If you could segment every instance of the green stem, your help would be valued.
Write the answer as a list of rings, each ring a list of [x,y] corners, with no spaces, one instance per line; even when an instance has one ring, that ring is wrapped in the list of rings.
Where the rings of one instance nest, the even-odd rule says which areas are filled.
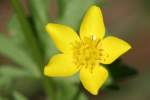
[[[56,93],[53,91],[57,91],[54,89],[56,88],[55,85],[54,81],[51,79],[51,80],[45,77],[43,83],[43,84],[46,94],[47,95],[49,100],[56,100]]]
[[[27,44],[28,44],[33,57],[34,57],[34,59],[39,67],[41,71],[42,74],[43,72],[43,67],[44,65],[43,56],[42,56],[38,46],[37,41],[34,35],[31,27],[28,21],[24,12],[24,10],[20,1],[21,0],[11,0],[11,3],[14,10],[17,16],[20,23],[22,29],[24,33],[24,35],[26,39]],[[56,100],[56,98],[54,94],[56,94],[53,91],[55,86],[52,81],[52,80],[49,79],[49,80],[43,76],[45,78],[42,78],[43,84],[45,91],[49,97],[49,99],[51,98],[52,100]]]
[[[79,83],[78,86],[76,93],[73,97],[72,100],[78,100],[82,91],[81,89],[82,87],[81,83]]]

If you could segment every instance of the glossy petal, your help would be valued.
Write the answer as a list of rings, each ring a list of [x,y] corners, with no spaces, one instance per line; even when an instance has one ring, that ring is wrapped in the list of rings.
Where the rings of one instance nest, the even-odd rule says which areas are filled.
[[[47,66],[46,65],[44,69],[44,73],[46,76],[55,77],[61,77],[70,76],[76,73],[79,69],[74,65],[73,60],[71,55],[63,54],[58,54],[54,56],[53,56],[48,65]]]
[[[123,54],[128,51],[131,47],[126,41],[125,43],[125,41],[113,36],[108,36],[110,37],[107,37],[103,40],[101,44],[98,45],[98,48],[102,48],[103,50],[102,61],[100,61],[104,64],[110,64],[111,63]]]
[[[93,36],[97,38],[98,39],[104,38],[103,37],[105,33],[105,27],[104,25],[102,13],[100,8],[96,6],[91,6],[93,7],[90,7],[85,15],[85,16],[82,23],[81,22],[80,32],[80,36],[83,40],[84,37],[89,37]]]
[[[63,52],[67,52],[67,53],[71,51],[72,42],[73,43],[76,41],[80,41],[79,37],[78,36],[74,30],[66,26],[58,24],[54,24],[51,23],[47,24],[46,29],[49,34],[59,50]]]
[[[80,72],[80,79],[82,83],[86,90],[88,90],[91,94],[96,95],[98,94],[98,91],[99,89],[104,83],[107,79],[108,75],[108,72],[104,67],[100,66],[95,66],[92,72],[90,72],[92,71],[88,68],[83,67]]]

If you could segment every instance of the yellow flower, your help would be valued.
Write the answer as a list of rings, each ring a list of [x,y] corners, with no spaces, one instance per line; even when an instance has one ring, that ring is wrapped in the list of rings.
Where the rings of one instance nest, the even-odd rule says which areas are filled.
[[[57,47],[62,53],[54,56],[51,59],[44,69],[44,73],[46,76],[53,77],[61,77],[70,76],[78,72],[80,72],[80,79],[82,83],[86,90],[87,90],[92,94],[97,96],[99,88],[104,84],[108,77],[108,71],[100,64],[109,64],[116,60],[119,56],[128,51],[131,47],[129,44],[124,41],[113,36],[109,36],[105,38],[104,39],[105,31],[105,27],[103,21],[103,17],[100,8],[96,6],[91,6],[88,10],[81,24],[80,31],[80,36],[71,28],[67,26],[58,24],[55,24],[51,23],[47,24],[46,29],[50,36],[53,40]]]

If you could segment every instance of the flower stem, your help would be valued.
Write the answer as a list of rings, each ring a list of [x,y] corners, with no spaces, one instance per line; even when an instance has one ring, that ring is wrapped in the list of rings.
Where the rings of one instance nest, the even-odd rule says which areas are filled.
[[[57,94],[53,91],[55,91],[55,84],[52,79],[50,79],[44,78],[43,84],[47,97],[48,95],[48,100],[56,100],[56,95],[54,94]]]
[[[81,86],[82,88],[81,83],[79,83],[78,86],[76,93],[73,97],[72,100],[78,100],[82,91],[81,88]]]

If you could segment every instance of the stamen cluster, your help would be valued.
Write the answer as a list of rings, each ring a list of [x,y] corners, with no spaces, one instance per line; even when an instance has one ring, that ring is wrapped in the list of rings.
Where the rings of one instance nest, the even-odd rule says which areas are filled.
[[[73,46],[73,51],[74,63],[79,67],[83,67],[83,66],[87,68],[93,69],[95,65],[100,63],[101,55],[102,57],[102,52],[101,52],[102,50],[97,48],[98,41],[93,39],[94,38],[85,38],[83,41],[79,42],[76,41],[74,45]]]

